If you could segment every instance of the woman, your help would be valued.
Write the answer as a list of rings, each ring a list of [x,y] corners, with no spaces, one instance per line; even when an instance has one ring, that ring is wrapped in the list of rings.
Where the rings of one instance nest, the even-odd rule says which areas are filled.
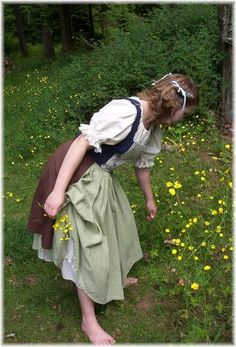
[[[49,160],[44,169],[34,196],[28,227],[30,231],[35,233],[33,248],[38,250],[38,257],[53,262],[61,269],[63,278],[72,280],[76,284],[82,315],[81,329],[93,344],[113,344],[115,340],[100,327],[95,316],[94,303],[104,304],[111,300],[124,299],[123,288],[128,284],[137,282],[136,278],[127,278],[128,273],[135,262],[143,257],[132,212],[127,198],[112,171],[117,167],[129,161],[134,162],[137,179],[144,196],[148,213],[147,218],[149,222],[156,216],[157,210],[151,189],[149,168],[154,165],[153,160],[161,148],[161,127],[175,123],[183,119],[185,114],[191,113],[198,102],[198,91],[191,79],[187,76],[179,74],[169,74],[158,80],[153,82],[151,86],[132,98],[113,100],[91,117],[90,125],[82,124],[79,129],[82,133],[73,141],[69,141],[58,148]],[[62,237],[67,234],[70,229],[69,237]],[[44,207],[45,215],[39,206]]]

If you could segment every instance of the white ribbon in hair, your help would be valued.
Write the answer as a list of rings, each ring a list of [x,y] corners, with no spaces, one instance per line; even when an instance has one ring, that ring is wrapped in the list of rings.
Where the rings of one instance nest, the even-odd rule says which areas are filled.
[[[169,76],[172,76],[172,73],[169,73],[165,75],[160,79],[158,80],[154,80],[152,84],[150,85],[156,85],[156,84],[164,79]]]
[[[182,88],[181,87],[178,82],[174,80],[173,82],[172,80],[172,85],[177,88],[178,88],[177,92],[181,92],[183,96],[184,100],[183,101],[183,103],[182,109],[183,111],[186,105],[186,100],[187,96],[185,90]]]

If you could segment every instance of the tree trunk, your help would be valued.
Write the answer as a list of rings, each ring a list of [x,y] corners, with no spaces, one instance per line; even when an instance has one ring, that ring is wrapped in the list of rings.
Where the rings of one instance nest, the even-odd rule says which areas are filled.
[[[93,5],[89,4],[89,14],[90,30],[90,37],[95,38],[95,34],[93,21],[92,6]]]
[[[14,12],[16,25],[16,29],[17,35],[19,42],[19,46],[22,57],[24,57],[28,56],[28,51],[26,42],[25,37],[22,18],[20,5],[13,5],[14,7]]]
[[[64,53],[66,53],[70,51],[72,46],[72,31],[71,20],[70,9],[70,5],[66,5],[62,4],[64,5],[59,5],[60,20],[62,39],[62,47],[61,51]]]
[[[232,123],[233,119],[232,91],[232,4],[223,4],[218,6],[219,29],[220,29],[222,49],[224,54],[224,57],[222,69],[223,80],[222,93],[222,102],[221,107],[222,119],[222,123],[225,122]]]
[[[44,57],[49,59],[54,57],[54,49],[53,34],[52,30],[46,25],[44,25],[42,29],[42,35],[43,49],[43,53]]]

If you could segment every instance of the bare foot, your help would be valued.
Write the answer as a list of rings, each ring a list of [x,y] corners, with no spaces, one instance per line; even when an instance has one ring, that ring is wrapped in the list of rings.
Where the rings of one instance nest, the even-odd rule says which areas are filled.
[[[98,323],[99,322],[95,321],[89,322],[84,319],[83,318],[81,325],[81,329],[83,333],[87,336],[92,344],[101,344],[110,345],[115,343],[115,341],[112,336],[111,336],[104,331]]]
[[[126,286],[137,284],[138,280],[137,278],[133,277],[127,277],[125,281],[125,287],[128,287]]]

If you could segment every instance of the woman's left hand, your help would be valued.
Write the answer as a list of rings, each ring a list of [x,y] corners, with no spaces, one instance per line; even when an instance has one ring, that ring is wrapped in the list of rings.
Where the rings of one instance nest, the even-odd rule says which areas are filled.
[[[149,201],[146,206],[147,206],[148,213],[147,220],[150,221],[155,218],[155,217],[157,213],[157,208],[154,202],[155,201]]]

